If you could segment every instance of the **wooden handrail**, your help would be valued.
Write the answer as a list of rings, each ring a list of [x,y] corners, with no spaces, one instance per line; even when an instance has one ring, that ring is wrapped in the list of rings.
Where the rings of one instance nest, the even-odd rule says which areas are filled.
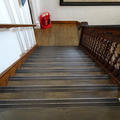
[[[37,25],[33,24],[0,24],[0,28],[11,28],[16,27],[14,28],[19,27],[35,27]]]
[[[87,27],[92,28],[90,27],[95,28],[97,27],[98,28],[120,28],[120,25],[88,25],[86,21],[86,25],[85,22],[82,22],[81,25],[81,27]]]
[[[82,32],[80,41],[80,45],[94,61],[95,61],[110,75],[113,81],[114,82],[118,82],[116,83],[120,84],[120,25],[97,25],[88,25],[88,24],[84,22],[86,24],[83,24],[81,23]]]

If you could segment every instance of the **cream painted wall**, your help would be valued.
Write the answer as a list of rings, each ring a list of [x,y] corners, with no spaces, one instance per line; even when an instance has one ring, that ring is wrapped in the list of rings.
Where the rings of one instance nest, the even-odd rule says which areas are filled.
[[[98,25],[99,23],[99,25],[114,24],[120,24],[120,6],[71,6],[73,7],[69,6],[59,6],[59,0],[34,0],[38,6],[37,10],[38,12],[39,13],[46,12],[44,11],[49,11],[51,13],[52,19],[53,20],[73,20],[84,21],[88,21],[90,25],[94,24]],[[37,15],[37,20],[39,16],[39,14],[38,13]]]

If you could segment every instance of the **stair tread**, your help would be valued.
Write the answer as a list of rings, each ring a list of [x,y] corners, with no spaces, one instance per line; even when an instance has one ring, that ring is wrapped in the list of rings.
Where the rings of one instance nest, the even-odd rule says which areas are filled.
[[[21,70],[26,69],[41,69],[45,70],[50,69],[48,70],[57,69],[55,70],[60,69],[67,69],[65,70],[69,69],[67,70],[78,69],[95,69],[99,67],[95,66],[65,66],[67,67],[61,66],[49,66],[51,67],[44,66],[40,67],[32,66],[23,66],[22,65]]]
[[[14,92],[13,91],[11,92],[1,93],[0,96],[1,101],[3,99],[22,99],[20,98],[25,99],[55,99],[70,98],[89,98],[87,97],[92,98],[100,98],[102,97],[107,98],[112,97],[112,98],[116,97],[117,99],[118,95],[118,91],[116,90],[111,90],[107,91],[103,90],[92,90],[86,91],[88,90],[84,91],[86,90],[82,91],[69,91],[63,92],[65,91],[37,91],[39,90],[33,91],[34,90],[30,91],[32,92],[28,91],[24,90],[26,91]]]
[[[94,62],[92,60],[86,59],[29,59],[28,58],[27,63],[31,62],[35,63],[36,62],[57,62],[68,63],[66,62],[70,63],[75,62],[80,62],[78,63],[83,62]]]
[[[48,64],[59,64],[57,65],[62,64],[84,64],[82,63],[86,64],[90,63],[88,64],[93,63],[95,62],[91,61],[85,61],[84,58],[82,62],[82,60],[80,61],[71,61],[67,62],[69,61],[66,61],[62,62],[64,61],[60,62],[62,61],[59,62],[55,60],[53,61],[48,62],[50,61],[41,61],[43,62],[39,61],[31,62],[26,62],[29,64],[41,64],[39,63]],[[40,60],[42,60],[41,58]],[[37,60],[37,59],[36,58],[36,60]]]
[[[116,104],[117,106],[119,105],[120,107],[120,104],[118,98],[65,98],[61,99],[4,99],[0,100],[0,106],[10,106],[8,107],[13,106],[11,107],[16,106],[27,106],[25,107],[32,106],[32,107],[36,105],[38,106],[41,105],[73,105],[71,106],[77,105],[81,105],[81,106],[85,104],[88,105],[99,105],[97,104],[102,105],[103,103],[103,105],[107,104],[105,105],[111,104],[111,105],[115,104],[114,105]]]
[[[49,55],[44,56],[40,55],[34,55],[29,57],[30,58],[40,58],[38,59],[43,58],[56,58],[54,59],[59,58],[75,58],[73,59],[78,58],[84,58],[82,59],[86,58],[90,58],[86,55],[81,55],[77,56],[79,55],[74,56],[66,55],[53,55],[49,56],[51,55],[47,56]]]
[[[19,76],[11,77],[12,80],[52,80],[50,79],[55,80],[74,80],[72,79],[77,80],[106,80],[104,79],[109,80],[110,80],[109,76],[99,76],[101,77],[97,76],[88,76],[85,75],[81,76],[33,76],[35,77],[29,76],[24,77],[26,76]]]
[[[89,58],[73,58],[75,57],[71,58],[64,58],[59,57],[55,58],[34,58],[36,59],[32,58],[28,58],[28,62],[30,60],[38,61],[39,60],[43,61],[41,60],[45,60],[48,61],[46,60],[51,61],[58,61],[56,60],[61,61],[74,61],[72,62],[79,61],[85,61],[83,60],[89,61],[93,61]]]
[[[57,75],[62,74],[86,74],[84,73],[89,74],[94,74],[92,75],[97,74],[105,74],[105,72],[104,71],[96,70],[80,70],[76,71],[78,70],[74,71],[69,71],[65,70],[67,71],[64,70],[60,71],[59,69],[58,71],[56,70],[51,71],[53,70],[46,70],[40,71],[39,69],[37,70],[19,70],[15,73],[18,74],[22,73],[21,74],[23,73],[28,74],[33,73],[37,74],[40,73],[38,74],[44,73],[48,73],[48,75],[51,74],[59,74]]]
[[[104,85],[105,84],[111,84],[113,83],[109,80],[43,80],[45,79],[41,80],[25,80],[21,81],[21,80],[14,81],[14,78],[13,80],[11,79],[8,84],[8,86],[17,86],[21,85],[19,86],[26,85],[37,85],[35,84],[40,85],[75,85],[88,84],[92,84],[90,85],[94,84],[92,85],[97,84],[103,85],[102,84]]]
[[[85,77],[89,76],[91,77],[91,76],[95,77],[93,76],[100,77],[104,76],[108,77],[108,75],[103,73],[97,72],[91,72],[87,73],[89,72],[85,73],[87,72],[80,73],[82,72],[76,73],[66,73],[68,72],[64,73],[59,73],[55,72],[57,73],[33,73],[35,74],[31,73],[16,73],[16,77],[20,77],[24,76],[25,77],[30,77],[28,76],[32,77],[36,77],[49,76],[49,77],[52,76],[57,76],[55,77],[60,76],[70,76],[68,77],[77,76],[82,77],[83,76],[87,76]]]
[[[23,72],[21,73],[25,72],[23,73],[30,72],[104,72],[102,70],[97,68],[83,69],[47,69],[35,68],[37,69],[34,68],[32,69],[25,69],[17,70],[17,73],[20,73]]]
[[[119,87],[115,86],[117,85],[109,84],[110,85],[106,84],[108,85],[89,85],[69,86],[49,86],[51,85],[45,86],[37,86],[39,85],[31,86],[27,86],[9,87],[0,87],[0,97],[1,101],[3,99],[53,99],[70,98],[111,98],[109,97],[113,98],[118,97]]]
[[[56,63],[48,63],[46,64],[42,63],[44,64],[40,63],[26,63],[21,66],[30,66],[37,67],[35,66],[39,67],[43,67],[41,66],[45,67],[46,65],[46,67],[53,66],[61,66],[65,67],[68,66],[81,66],[79,67],[84,66],[96,66],[96,64],[94,63],[73,63],[75,64],[71,63],[62,63],[56,64],[58,63],[54,64]]]
[[[2,112],[1,114],[1,118],[5,118],[5,120],[16,120],[20,118],[23,120],[26,120],[26,117],[29,120],[55,120],[68,120],[66,119],[73,120],[80,120],[78,119],[85,120],[91,120],[89,119],[98,120],[111,120],[116,119],[114,120],[119,120],[120,116],[119,112],[120,110],[120,108],[119,107],[115,107],[111,106],[107,107],[106,105],[101,107],[99,106],[89,106],[84,107],[82,106],[78,108],[79,107],[72,107],[70,108],[69,106],[61,108],[56,107],[52,108],[46,107],[38,109],[32,107],[33,109],[15,109],[11,110],[7,109],[7,110]],[[100,114],[101,112],[102,114],[102,115]],[[3,117],[4,116],[6,117]]]

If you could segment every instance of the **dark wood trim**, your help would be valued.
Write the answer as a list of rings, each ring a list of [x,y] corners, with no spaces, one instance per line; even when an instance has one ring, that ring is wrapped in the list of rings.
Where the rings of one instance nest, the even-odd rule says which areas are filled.
[[[120,28],[120,25],[88,25],[88,22],[84,21],[83,22],[75,21],[52,21],[52,24],[76,24],[80,27],[88,27],[92,28],[90,27],[94,28],[98,27],[97,28],[99,27],[100,28],[107,28],[105,27],[110,28]]]
[[[29,50],[26,54],[22,55],[22,57],[18,60],[6,70],[0,75],[0,86],[7,86],[8,81],[9,77],[10,77],[14,76],[17,69],[20,69],[21,66],[28,58],[35,50],[38,46],[39,45],[35,45],[31,50]]]
[[[120,25],[87,25],[81,24],[81,28],[82,27],[95,28],[120,28]]]
[[[78,22],[76,21],[52,21],[52,24],[76,24]]]
[[[81,26],[88,26],[88,22],[84,21],[85,22],[81,22],[77,21],[78,32],[79,31],[81,31],[81,33],[79,37],[79,45],[80,45],[82,40],[84,27]]]
[[[60,0],[60,6],[120,6],[120,2],[64,2],[64,0]]]
[[[33,24],[0,24],[0,28],[7,28],[20,27],[35,27],[37,25]]]

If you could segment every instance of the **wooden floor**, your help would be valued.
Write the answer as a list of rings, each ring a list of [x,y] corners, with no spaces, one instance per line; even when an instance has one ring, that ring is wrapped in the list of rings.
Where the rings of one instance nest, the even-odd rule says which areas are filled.
[[[44,30],[45,29],[36,29],[35,32],[36,37],[38,45],[41,46],[77,46],[79,45],[78,34],[77,28],[76,24],[54,24],[53,23],[52,28]]]

